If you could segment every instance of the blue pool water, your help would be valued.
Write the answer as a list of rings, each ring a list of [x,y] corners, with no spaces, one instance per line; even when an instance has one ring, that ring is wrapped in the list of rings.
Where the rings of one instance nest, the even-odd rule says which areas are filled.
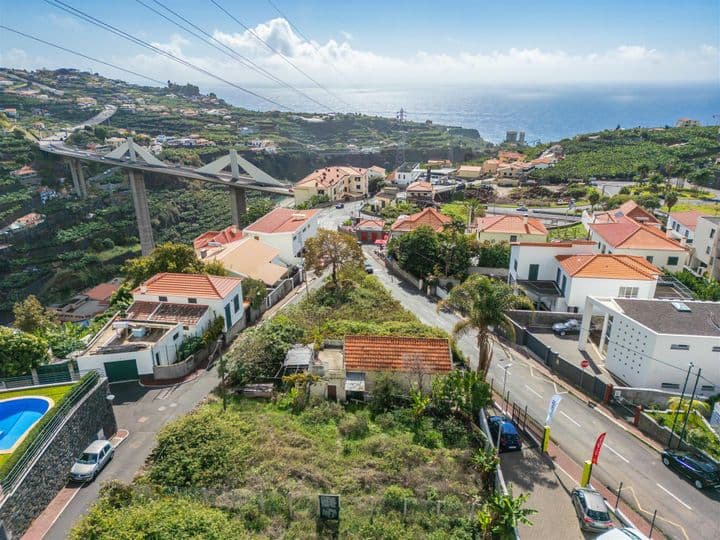
[[[43,398],[31,397],[21,397],[0,401],[0,452],[10,450],[15,444],[48,410],[50,406],[49,401]]]

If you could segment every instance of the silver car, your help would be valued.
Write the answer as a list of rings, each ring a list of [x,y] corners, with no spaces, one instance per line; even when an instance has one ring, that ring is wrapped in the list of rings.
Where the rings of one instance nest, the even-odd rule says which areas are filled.
[[[601,494],[594,490],[589,488],[574,488],[571,493],[571,498],[582,529],[592,531],[603,532],[613,528],[614,526],[604,499]]]
[[[114,456],[114,449],[108,440],[96,440],[87,447],[80,457],[77,458],[70,471],[70,480],[83,482],[88,481],[92,481]]]

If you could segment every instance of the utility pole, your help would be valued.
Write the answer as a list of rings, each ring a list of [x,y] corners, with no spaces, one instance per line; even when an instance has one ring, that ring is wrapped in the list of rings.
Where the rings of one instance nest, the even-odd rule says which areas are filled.
[[[677,419],[679,413],[679,409],[682,405],[682,401],[683,401],[687,385],[691,370],[694,366],[693,362],[690,362],[689,365],[688,370],[681,394],[680,398],[680,402],[677,409],[676,409],[672,426],[671,431],[670,437],[668,443],[668,447],[670,448],[672,444],[672,440],[674,433],[674,429],[676,425]]]
[[[405,140],[406,132],[404,129],[404,124],[406,117],[406,113],[402,107],[396,114],[396,118],[398,122],[399,129],[398,133],[399,135],[396,153],[395,166],[396,169],[400,167],[406,161],[405,150]]]
[[[680,439],[678,446],[679,449],[681,447],[684,438],[689,417],[691,412],[692,406],[697,388],[701,374],[701,368],[699,368],[698,371],[693,389],[692,394],[685,417],[684,424],[681,432]]]
[[[220,354],[219,369],[220,383],[220,387],[223,403],[223,411],[226,411],[227,405],[227,395],[225,377],[225,368],[226,370],[225,360],[224,356],[222,352],[222,338],[217,339],[217,346]]]

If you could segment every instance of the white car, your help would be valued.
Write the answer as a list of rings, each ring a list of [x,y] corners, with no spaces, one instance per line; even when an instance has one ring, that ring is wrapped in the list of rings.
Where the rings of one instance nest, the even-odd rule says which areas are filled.
[[[114,449],[108,440],[96,440],[87,447],[80,457],[77,458],[70,471],[70,480],[83,482],[88,481],[92,481],[114,456]]]
[[[649,538],[635,528],[617,528],[611,530],[596,537],[596,540],[649,540]]]

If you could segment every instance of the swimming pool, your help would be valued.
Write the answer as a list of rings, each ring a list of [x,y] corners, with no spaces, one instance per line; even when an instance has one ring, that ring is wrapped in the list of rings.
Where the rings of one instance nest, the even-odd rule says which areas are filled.
[[[52,400],[44,397],[18,397],[0,401],[0,453],[11,452],[27,433],[42,417],[52,405]]]

